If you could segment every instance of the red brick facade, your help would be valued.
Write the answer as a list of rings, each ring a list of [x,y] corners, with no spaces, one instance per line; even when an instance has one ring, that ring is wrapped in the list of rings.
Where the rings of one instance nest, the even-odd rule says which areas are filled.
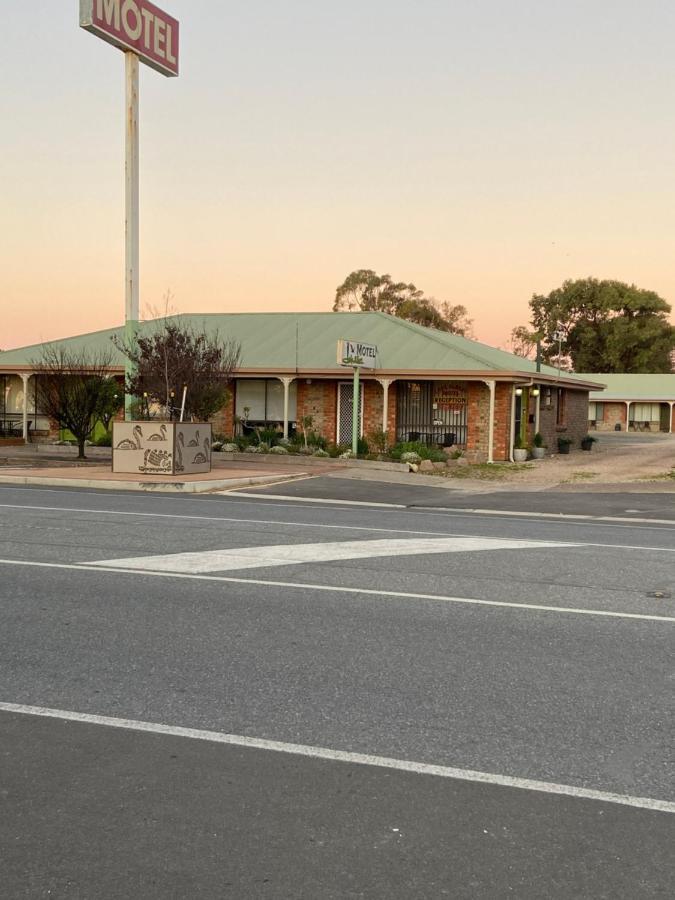
[[[586,391],[564,389],[564,409],[560,422],[557,413],[557,388],[551,388],[549,406],[547,388],[541,388],[539,429],[549,450],[556,451],[558,437],[564,435],[572,439],[573,447],[577,447],[588,429],[588,395]],[[298,378],[297,383],[297,421],[306,416],[312,416],[312,429],[335,443],[337,431],[337,396],[340,382],[336,380]],[[488,460],[489,416],[490,393],[486,382],[466,382],[467,418],[467,432],[466,455],[471,462],[484,462]],[[493,461],[504,461],[510,458],[512,424],[511,419],[514,386],[510,383],[497,383],[495,389],[493,444]],[[383,405],[383,386],[376,379],[363,379],[364,410],[363,415],[363,434],[366,438],[382,429]],[[233,433],[236,383],[228,404],[213,420],[214,432],[228,436]],[[395,380],[389,385],[388,402],[388,430],[390,444],[396,441],[397,384]],[[526,432],[530,444],[534,436],[535,399],[529,390],[523,396],[529,396],[529,410],[522,410],[527,419]]]
[[[335,442],[336,438],[337,418],[337,396],[338,382],[330,380],[306,379],[299,379],[297,387],[297,419],[299,423],[303,417],[312,416],[312,430],[326,437],[328,441]]]

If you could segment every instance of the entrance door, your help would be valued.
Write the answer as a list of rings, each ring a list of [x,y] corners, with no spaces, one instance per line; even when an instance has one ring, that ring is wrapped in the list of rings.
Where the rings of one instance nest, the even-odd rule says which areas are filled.
[[[353,417],[353,382],[343,382],[338,384],[337,421],[337,443],[351,445],[352,441]],[[360,385],[359,408],[359,435],[362,435],[363,421],[363,384]]]
[[[669,432],[670,428],[670,419],[671,411],[669,403],[660,403],[660,432]]]

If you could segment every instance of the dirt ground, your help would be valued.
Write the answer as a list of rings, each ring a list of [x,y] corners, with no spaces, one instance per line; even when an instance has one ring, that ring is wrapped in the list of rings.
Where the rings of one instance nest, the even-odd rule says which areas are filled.
[[[469,467],[463,472],[449,470],[449,477],[455,484],[486,481],[538,488],[568,485],[592,484],[643,484],[647,490],[649,484],[661,484],[666,490],[670,484],[675,490],[675,434],[652,435],[613,433],[599,436],[591,451],[572,450],[569,455],[554,454],[542,460],[530,460],[527,464]]]

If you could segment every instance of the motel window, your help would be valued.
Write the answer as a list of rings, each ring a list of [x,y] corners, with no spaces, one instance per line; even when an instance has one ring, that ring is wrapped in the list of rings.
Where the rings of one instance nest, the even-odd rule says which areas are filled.
[[[600,402],[589,402],[589,420],[591,421],[600,422],[604,420],[604,403]]]
[[[284,404],[284,390],[282,382],[277,379],[236,379],[236,398],[235,411],[238,416],[253,423],[271,423],[283,421]],[[289,392],[289,421],[295,421],[297,413],[297,383],[292,381]]]
[[[647,423],[656,422],[660,422],[660,404],[656,403],[632,403],[630,409],[631,421]]]

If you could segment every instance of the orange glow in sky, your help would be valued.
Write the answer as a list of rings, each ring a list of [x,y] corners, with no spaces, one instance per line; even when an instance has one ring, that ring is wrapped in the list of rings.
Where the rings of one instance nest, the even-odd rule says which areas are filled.
[[[675,20],[672,4],[650,2],[649,11],[628,0],[557,4],[414,0],[345,0],[340,5],[301,1],[224,4],[203,0],[165,0],[160,5],[181,21],[181,75],[171,80],[143,67],[141,74],[141,305],[159,307],[168,289],[181,312],[330,310],[337,285],[355,268],[371,268],[414,283],[432,297],[467,306],[479,340],[507,348],[511,327],[526,323],[531,293],[547,293],[566,279],[591,275],[634,282],[675,301],[675,180],[672,173],[675,139],[670,91],[675,75],[671,41]],[[0,216],[1,349],[117,325],[123,318],[124,67],[122,53],[78,28],[78,3],[4,1],[3,6],[3,151]]]

